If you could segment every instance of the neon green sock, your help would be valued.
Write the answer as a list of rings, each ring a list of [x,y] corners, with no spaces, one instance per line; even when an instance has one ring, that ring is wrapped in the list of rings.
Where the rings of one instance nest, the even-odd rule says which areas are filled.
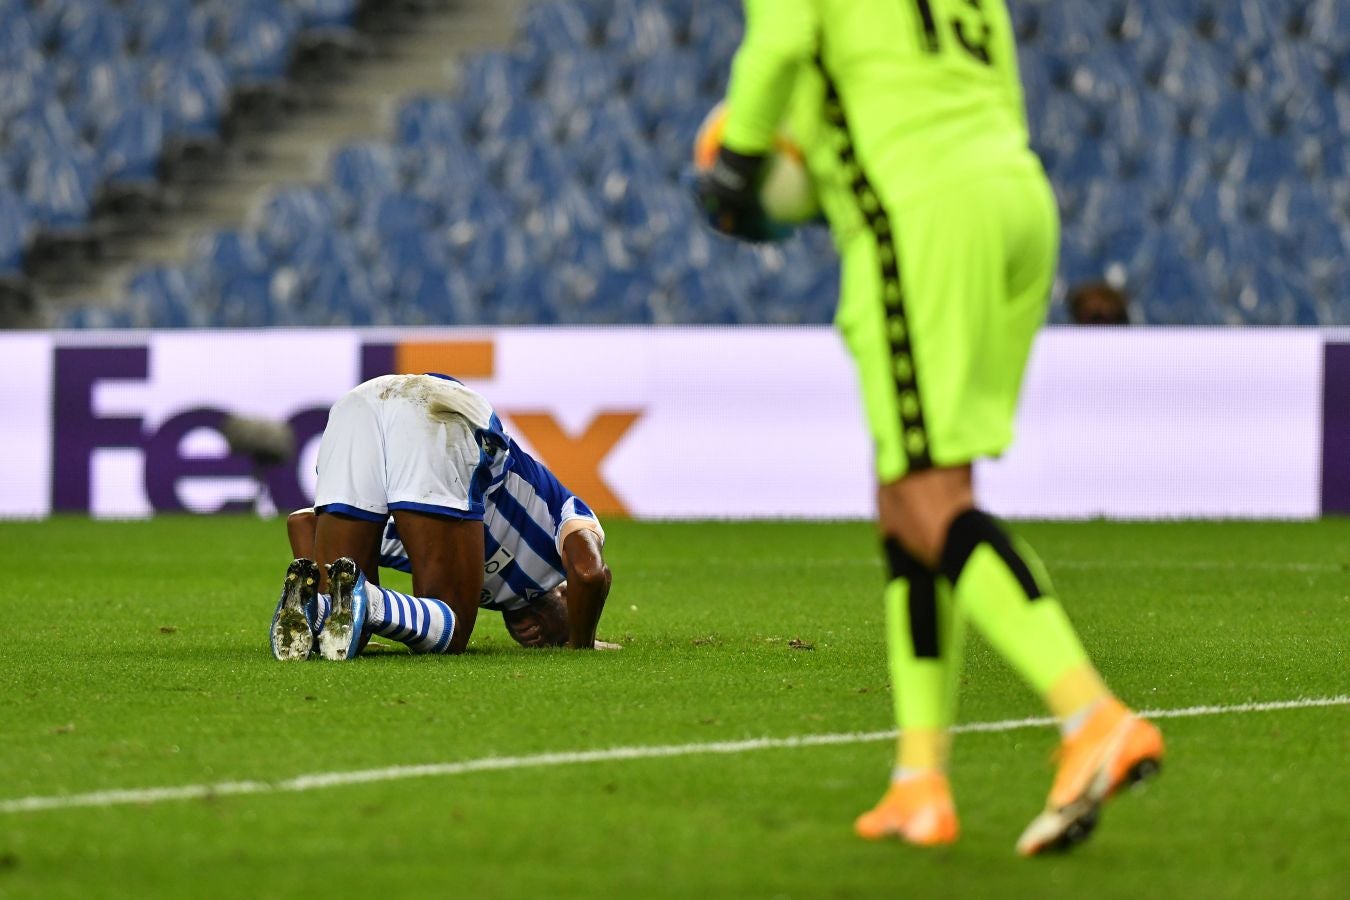
[[[943,554],[942,569],[953,585],[958,607],[1037,693],[1050,702],[1051,690],[1066,673],[1092,666],[1063,608],[1055,598],[1047,574],[1029,547],[1013,541],[992,518],[977,510],[969,510],[953,521]]]
[[[897,765],[905,769],[946,768],[949,743],[947,731],[954,720],[962,654],[963,629],[948,586],[889,540],[886,545],[894,576],[885,589],[887,645],[896,719],[902,733],[897,748]]]

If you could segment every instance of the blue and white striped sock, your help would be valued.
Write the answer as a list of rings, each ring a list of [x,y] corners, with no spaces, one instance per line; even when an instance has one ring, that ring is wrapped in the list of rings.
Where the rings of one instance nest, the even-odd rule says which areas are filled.
[[[312,619],[312,632],[316,635],[322,630],[331,612],[331,595],[324,593],[316,594],[314,613]]]
[[[367,622],[373,633],[405,643],[415,653],[444,653],[448,650],[455,626],[455,615],[445,603],[433,598],[416,597],[367,584],[368,609]]]

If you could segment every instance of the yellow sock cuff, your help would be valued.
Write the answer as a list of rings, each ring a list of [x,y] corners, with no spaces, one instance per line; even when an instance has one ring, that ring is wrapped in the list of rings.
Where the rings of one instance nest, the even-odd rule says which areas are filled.
[[[897,767],[903,770],[936,770],[945,772],[949,759],[951,742],[949,733],[943,729],[907,729],[899,737],[897,747]]]
[[[1053,715],[1062,720],[1076,715],[1100,700],[1110,697],[1110,692],[1091,663],[1083,662],[1071,667],[1051,685],[1044,698],[1047,705]]]

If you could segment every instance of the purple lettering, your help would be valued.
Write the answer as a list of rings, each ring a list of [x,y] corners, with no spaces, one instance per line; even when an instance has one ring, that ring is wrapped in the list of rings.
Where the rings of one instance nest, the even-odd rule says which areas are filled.
[[[55,351],[53,409],[52,507],[57,511],[90,511],[90,471],[94,450],[106,447],[140,447],[142,440],[142,421],[134,417],[99,417],[92,408],[95,385],[102,380],[145,380],[148,375],[148,349],[143,347],[90,348],[82,347],[57,347]]]
[[[247,457],[229,454],[213,457],[184,457],[180,449],[183,439],[196,428],[208,428],[218,431],[227,412],[212,408],[198,408],[179,413],[166,421],[145,443],[145,482],[148,498],[154,510],[179,512],[187,510],[178,493],[179,482],[188,478],[248,477],[254,473]],[[200,512],[234,512],[247,511],[253,508],[253,498],[230,501],[213,510],[196,510]]]

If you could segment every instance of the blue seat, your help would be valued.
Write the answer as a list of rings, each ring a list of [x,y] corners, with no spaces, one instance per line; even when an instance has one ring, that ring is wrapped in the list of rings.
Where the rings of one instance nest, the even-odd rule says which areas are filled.
[[[502,227],[484,228],[475,238],[469,247],[452,248],[452,252],[468,250],[456,260],[457,267],[467,275],[471,283],[486,287],[496,285],[533,267],[533,257],[528,239],[513,223]]]
[[[57,327],[64,329],[94,329],[117,330],[135,327],[132,315],[129,310],[110,307],[102,304],[77,306],[64,312],[58,317]]]
[[[627,76],[620,56],[610,53],[596,53],[578,54],[574,53],[554,57],[549,64],[542,89],[542,100],[553,109],[559,112],[602,104],[616,93]]]
[[[1268,185],[1296,171],[1297,167],[1292,148],[1287,141],[1277,138],[1261,138],[1257,137],[1237,145],[1225,169],[1225,178],[1248,185]]]
[[[672,182],[690,168],[694,141],[707,113],[704,108],[692,108],[662,120],[651,135],[651,145],[655,151],[654,159],[662,163],[667,177]]]
[[[1350,51],[1350,11],[1342,0],[1311,0],[1308,13],[1309,37],[1312,42],[1340,54]]]
[[[1198,17],[1196,3],[1179,3],[1174,0],[1125,0],[1119,11],[1119,34],[1130,41],[1140,40],[1151,34],[1174,35],[1182,34],[1192,40]]]
[[[135,0],[128,6],[128,15],[132,26],[133,42],[139,53],[149,58],[181,58],[204,48],[207,38],[209,19],[207,11],[188,0]]]
[[[21,58],[28,54],[41,51],[42,42],[22,4],[8,3],[0,7],[0,65],[16,58]]]
[[[184,55],[159,61],[151,70],[150,86],[152,98],[166,113],[166,126],[171,136],[187,140],[215,140],[227,102],[229,89],[226,70],[218,58],[206,50],[190,50]]]
[[[694,7],[690,15],[687,39],[690,46],[700,55],[710,72],[720,72],[724,74],[732,56],[743,35],[743,19],[735,4],[717,3],[700,3]],[[719,78],[718,88],[725,88],[724,80]]]
[[[449,97],[429,95],[410,98],[401,105],[397,113],[395,127],[395,140],[404,146],[431,149],[438,148],[468,152],[468,133],[473,123],[466,121],[465,105]]]
[[[91,217],[97,182],[96,166],[91,154],[71,148],[53,147],[46,151],[35,155],[28,163],[24,196],[41,228],[47,233],[80,234],[86,232]]]
[[[1110,10],[1107,4],[1064,2],[1044,5],[1039,11],[1037,29],[1037,39],[1042,47],[1052,48],[1052,52],[1057,56],[1077,60],[1087,57],[1089,50],[1105,43],[1108,32],[1107,23]]]
[[[214,289],[207,312],[209,327],[240,328],[264,327],[281,324],[276,311],[277,305],[272,292],[272,277],[270,271],[257,274],[237,276],[214,283]]]
[[[495,191],[488,182],[487,171],[481,159],[474,153],[427,147],[411,152],[408,157],[408,190],[433,203],[442,210],[483,190]]]
[[[592,193],[573,183],[567,183],[549,195],[543,203],[529,210],[524,221],[526,229],[541,249],[551,247],[575,233],[591,235],[598,234],[603,226],[604,220]]]
[[[1059,266],[1059,275],[1067,287],[1087,281],[1102,279],[1111,263],[1125,264],[1138,255],[1142,241],[1130,245],[1124,241],[1114,242],[1108,247],[1094,235],[1083,229],[1075,228],[1065,231],[1061,243]]]
[[[0,90],[0,127],[12,126],[16,120],[45,106],[56,97],[57,87],[53,74],[40,53],[32,51],[13,58],[0,60],[0,84],[4,84],[4,90]]]
[[[440,215],[437,206],[428,200],[413,193],[397,192],[382,195],[360,211],[356,228],[377,237],[385,243],[394,243],[425,235],[440,225]]]
[[[569,172],[559,152],[551,144],[529,143],[509,150],[501,161],[499,184],[503,192],[528,206],[539,206],[550,196],[555,195],[569,179]]]
[[[1190,35],[1178,35],[1173,38],[1161,63],[1159,87],[1172,101],[1189,110],[1200,111],[1213,109],[1231,89],[1231,71],[1235,62],[1220,49],[1195,39]]]
[[[141,102],[145,71],[128,56],[119,55],[93,59],[75,69],[71,78],[70,88],[71,100],[68,107],[74,121],[88,131],[100,132],[132,106]]]
[[[250,216],[256,229],[257,245],[269,259],[275,262],[294,261],[315,244],[337,229],[339,202],[328,188],[293,185],[273,190]]]
[[[285,77],[289,66],[293,45],[300,26],[300,17],[285,5],[252,0],[230,10],[224,24],[224,59],[234,83],[249,85],[280,83]]]
[[[622,52],[641,58],[649,57],[675,44],[675,33],[670,20],[661,5],[640,0],[615,0],[614,7],[605,27],[605,40],[612,47]]]
[[[691,51],[669,51],[645,59],[636,67],[632,93],[634,110],[642,127],[650,132],[665,118],[699,108],[703,105],[700,97],[700,62]]]
[[[1267,48],[1284,34],[1287,18],[1278,8],[1291,6],[1291,4],[1273,4],[1263,0],[1225,0],[1207,7],[1201,21],[1207,30],[1211,30],[1215,42],[1231,50],[1235,49],[1244,54],[1251,55]]]
[[[642,137],[642,128],[630,104],[617,99],[612,99],[605,103],[572,111],[562,120],[560,138],[564,143],[582,150],[581,163],[584,168],[595,169],[589,165],[589,155],[618,148],[633,158],[642,157],[651,159],[653,155],[650,147]]]
[[[119,186],[151,186],[158,180],[160,163],[165,139],[164,117],[161,111],[146,104],[138,104],[124,109],[103,128],[98,138],[97,154],[100,161],[102,178],[106,183]]]
[[[141,314],[139,318],[145,326],[163,328],[199,327],[206,324],[206,313],[197,303],[187,276],[181,267],[158,266],[143,269],[134,274],[127,284],[126,294]]]
[[[545,146],[552,143],[552,129],[553,121],[546,108],[540,104],[523,99],[497,104],[485,111],[478,121],[478,151],[486,163],[495,164],[502,162],[507,155],[514,153],[519,154],[528,146]]]
[[[329,181],[341,192],[357,204],[373,203],[381,197],[399,190],[403,182],[403,159],[393,145],[377,141],[364,141],[345,145],[334,152],[329,161]]]
[[[588,18],[584,6],[565,0],[547,0],[524,6],[518,33],[520,42],[549,57],[574,53],[596,45],[599,34],[596,24]]]
[[[33,229],[31,214],[24,200],[14,191],[0,184],[0,279],[17,279],[23,276],[23,261]]]
[[[359,0],[290,0],[288,5],[298,13],[303,29],[347,29],[354,26]]]
[[[622,228],[630,241],[637,240],[639,244],[652,242],[668,232],[685,232],[698,226],[695,220],[693,205],[687,195],[681,190],[661,181],[650,181],[635,185],[626,195],[614,218],[615,223]]]
[[[48,98],[39,105],[23,112],[11,121],[7,130],[8,145],[6,149],[6,157],[17,171],[26,171],[34,161],[45,155],[80,152],[82,141],[76,128],[67,115],[66,109],[54,99]]]
[[[60,51],[66,58],[84,60],[117,56],[125,51],[127,44],[127,32],[123,15],[98,0],[69,0],[61,6],[61,11],[56,22],[56,38]]]
[[[443,209],[443,224],[442,236],[448,251],[462,263],[472,259],[479,242],[498,232],[513,231],[519,233],[516,214],[509,200],[490,185],[484,184],[473,192],[453,197]]]
[[[525,63],[525,59],[505,51],[490,51],[471,56],[462,63],[459,78],[459,92],[472,116],[481,117],[490,112],[493,108],[511,104],[529,95],[538,84],[531,82],[531,72]]]
[[[367,326],[376,324],[381,303],[380,291],[374,283],[369,270],[354,260],[345,259],[341,252],[325,256],[322,264],[317,263],[307,271],[308,276],[304,284],[300,311],[306,324],[322,326]]]

